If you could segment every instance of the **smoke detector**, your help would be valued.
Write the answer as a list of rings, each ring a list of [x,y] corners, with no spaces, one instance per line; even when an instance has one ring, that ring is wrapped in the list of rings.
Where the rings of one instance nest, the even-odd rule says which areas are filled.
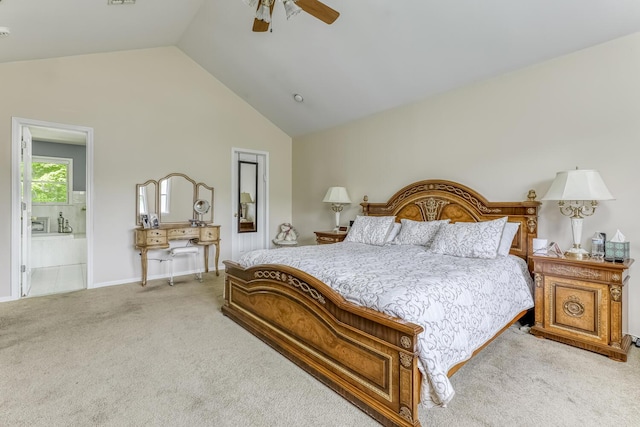
[[[7,27],[0,27],[0,38],[9,36],[10,34],[10,29]]]

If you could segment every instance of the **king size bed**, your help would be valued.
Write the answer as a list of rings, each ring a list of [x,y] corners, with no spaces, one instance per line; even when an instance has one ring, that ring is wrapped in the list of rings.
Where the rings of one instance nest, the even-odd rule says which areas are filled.
[[[384,203],[361,202],[363,216],[358,216],[344,243],[255,251],[245,255],[237,262],[225,261],[226,271],[223,313],[238,323],[383,424],[389,426],[419,426],[417,406],[445,406],[455,394],[448,379],[469,359],[520,318],[533,306],[529,257],[537,228],[538,203],[532,191],[525,202],[490,202],[474,191],[458,183],[440,180],[426,180],[406,186]]]

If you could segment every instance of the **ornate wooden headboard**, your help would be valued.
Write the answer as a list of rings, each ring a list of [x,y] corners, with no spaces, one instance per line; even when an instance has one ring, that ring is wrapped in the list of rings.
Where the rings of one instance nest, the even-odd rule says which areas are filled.
[[[418,221],[429,221],[443,219],[449,219],[453,222],[473,222],[486,221],[508,216],[508,221],[521,224],[511,246],[510,254],[519,256],[528,261],[529,256],[533,254],[532,241],[537,235],[537,227],[538,209],[541,203],[535,200],[536,196],[535,191],[530,190],[527,196],[529,201],[515,202],[489,202],[482,196],[473,190],[465,186],[454,182],[443,180],[424,180],[409,185],[403,188],[395,194],[385,203],[369,203],[366,195],[362,204],[364,215],[378,216],[395,215],[398,222],[403,218]]]

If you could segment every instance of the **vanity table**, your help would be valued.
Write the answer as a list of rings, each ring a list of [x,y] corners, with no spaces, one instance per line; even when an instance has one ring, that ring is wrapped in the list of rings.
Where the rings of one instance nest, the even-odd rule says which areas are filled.
[[[190,241],[195,245],[204,246],[204,271],[208,273],[210,245],[215,247],[215,273],[219,276],[218,265],[219,258],[220,226],[213,224],[213,210],[214,188],[201,182],[197,183],[187,175],[180,173],[172,173],[158,180],[149,180],[142,184],[136,184],[136,223],[138,227],[134,229],[135,248],[140,250],[142,274],[142,286],[146,286],[148,267],[148,250],[170,249],[170,242],[175,240]],[[149,221],[157,214],[158,221]],[[151,227],[155,222],[159,225]]]
[[[165,249],[169,248],[169,241],[176,240],[192,240],[194,244],[200,245],[204,247],[204,270],[208,273],[209,247],[215,245],[215,268],[216,276],[219,276],[218,264],[219,256],[219,233],[220,225],[207,224],[203,226],[193,227],[188,223],[184,224],[162,224],[157,228],[153,228],[145,229],[141,227],[134,230],[135,234],[135,247],[140,250],[142,273],[142,286],[146,286],[148,260],[147,253],[149,249]]]

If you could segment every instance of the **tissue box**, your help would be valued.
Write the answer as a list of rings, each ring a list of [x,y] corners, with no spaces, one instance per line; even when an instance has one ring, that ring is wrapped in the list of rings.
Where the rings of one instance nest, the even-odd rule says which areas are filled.
[[[630,253],[629,242],[615,242],[607,241],[605,244],[605,260],[610,261],[619,262],[623,262],[630,258]]]

